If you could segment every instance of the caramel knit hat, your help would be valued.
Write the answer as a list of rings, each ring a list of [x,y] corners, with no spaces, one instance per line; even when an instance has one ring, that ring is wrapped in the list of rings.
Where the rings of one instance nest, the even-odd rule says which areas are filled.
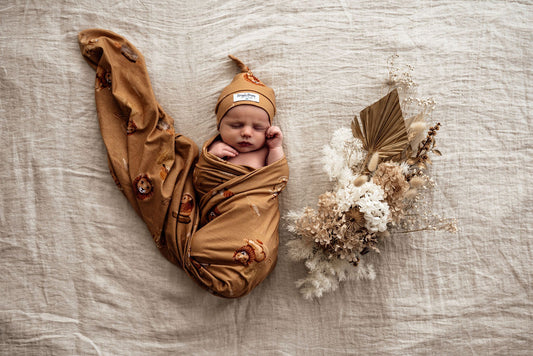
[[[230,84],[223,89],[218,99],[215,111],[217,118],[217,129],[220,125],[220,123],[225,114],[232,108],[239,105],[252,105],[261,108],[267,112],[271,124],[276,111],[275,104],[275,94],[272,88],[268,87],[252,74],[251,70],[238,59],[230,54],[229,56],[239,67],[242,72],[235,76]]]

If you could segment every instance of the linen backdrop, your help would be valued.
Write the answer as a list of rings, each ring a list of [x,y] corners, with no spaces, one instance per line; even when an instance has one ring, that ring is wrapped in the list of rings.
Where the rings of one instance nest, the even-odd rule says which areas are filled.
[[[0,136],[1,140],[0,269],[0,355],[109,355],[212,354],[302,355],[373,354],[517,355],[530,353],[532,346],[532,222],[531,95],[533,6],[527,1],[337,1],[307,0],[241,1],[233,0],[157,2],[153,0],[95,1],[1,1],[0,6]],[[376,279],[351,282],[317,300],[305,301],[293,283],[307,274],[304,265],[290,260],[283,245],[292,237],[281,221],[280,256],[276,270],[257,288],[243,299],[227,300],[211,296],[160,255],[147,229],[117,188],[108,172],[105,149],[99,131],[94,100],[94,72],[78,53],[77,32],[94,27],[109,29],[126,37],[144,54],[157,99],[175,121],[176,131],[191,137],[199,146],[215,132],[214,106],[219,93],[237,71],[226,55],[239,56],[260,79],[276,90],[278,106],[276,122],[283,130],[291,178],[281,197],[282,214],[316,204],[317,196],[331,187],[320,161],[322,148],[337,128],[347,126],[354,115],[387,92],[388,58],[397,54],[396,65],[411,71],[418,97],[436,100],[432,121],[443,123],[437,139],[444,156],[436,158],[430,173],[438,184],[429,197],[434,213],[457,219],[458,233],[426,232],[396,235],[381,242],[381,253],[364,256],[376,269]]]

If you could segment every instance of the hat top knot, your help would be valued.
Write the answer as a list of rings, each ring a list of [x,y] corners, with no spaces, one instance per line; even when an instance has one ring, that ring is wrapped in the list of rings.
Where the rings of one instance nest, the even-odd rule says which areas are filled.
[[[246,73],[251,73],[251,71],[241,60],[236,57],[232,55],[227,56],[234,61],[238,66],[240,68],[241,72]]]

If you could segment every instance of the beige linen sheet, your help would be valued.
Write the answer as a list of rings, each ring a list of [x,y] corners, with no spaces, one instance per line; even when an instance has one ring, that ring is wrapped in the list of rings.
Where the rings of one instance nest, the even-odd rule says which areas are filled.
[[[113,2],[42,1],[37,2],[3,1],[0,6],[0,119],[1,157],[0,252],[0,355],[147,355],[186,354],[331,355],[354,354],[383,355],[528,355],[532,347],[531,261],[532,257],[532,168],[531,149],[532,5],[525,1],[303,1],[243,2],[234,0],[158,2],[152,0]],[[241,58],[276,91],[278,111],[274,122],[282,128],[291,179],[279,198],[281,215],[315,205],[317,197],[331,186],[319,160],[335,129],[348,126],[354,115],[387,92],[388,59],[396,54],[397,76],[408,71],[418,86],[411,88],[419,99],[433,98],[437,104],[431,118],[442,123],[437,139],[443,157],[436,157],[430,173],[438,184],[428,198],[433,211],[445,217],[457,217],[458,233],[422,232],[392,236],[379,246],[381,253],[364,255],[376,272],[376,279],[344,283],[339,290],[313,302],[304,300],[293,282],[305,276],[305,267],[288,259],[284,245],[291,237],[282,217],[277,267],[253,292],[240,299],[222,299],[205,292],[176,266],[163,259],[145,225],[109,176],[105,146],[100,133],[92,84],[95,74],[79,54],[77,32],[89,28],[107,28],[126,37],[144,54],[154,93],[166,113],[175,119],[174,128],[200,145],[216,133],[214,109],[219,92],[235,74],[235,65],[226,59],[229,53]]]

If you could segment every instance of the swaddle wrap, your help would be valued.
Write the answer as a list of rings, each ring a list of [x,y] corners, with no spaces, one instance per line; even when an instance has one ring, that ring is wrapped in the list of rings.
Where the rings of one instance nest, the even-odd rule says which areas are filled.
[[[237,297],[247,294],[271,272],[277,262],[279,213],[278,196],[288,182],[288,166],[285,158],[259,169],[231,164],[207,152],[207,148],[216,136],[204,145],[201,156],[195,143],[183,135],[175,134],[173,119],[167,115],[155,99],[142,54],[124,38],[110,31],[92,29],[80,32],[78,39],[83,56],[96,71],[95,99],[102,136],[107,149],[110,171],[116,184],[146,224],[159,250],[170,261],[181,267],[198,283],[216,295],[226,297]]]

